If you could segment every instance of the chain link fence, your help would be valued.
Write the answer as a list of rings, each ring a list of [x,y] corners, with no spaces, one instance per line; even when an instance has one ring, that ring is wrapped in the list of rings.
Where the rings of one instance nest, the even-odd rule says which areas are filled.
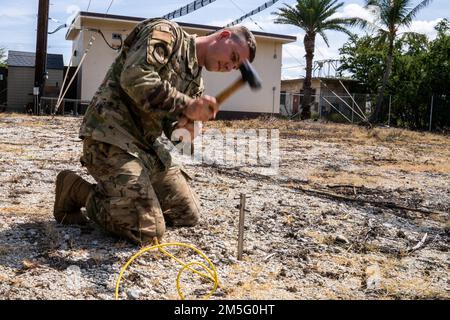
[[[410,120],[417,118],[415,127],[431,131],[448,131],[450,127],[450,95],[442,95],[430,94],[428,103],[419,108],[405,108],[405,104],[401,101],[397,101],[396,96],[386,96],[384,100],[384,114],[388,116],[384,118],[384,124],[390,126],[413,127]],[[311,117],[314,119],[321,119],[335,122],[354,123],[360,122],[369,118],[374,110],[377,96],[374,94],[361,94],[357,93],[337,96],[328,92],[324,94],[311,96]],[[76,99],[63,99],[58,110],[56,110],[57,101],[57,97],[42,97],[38,106],[37,114],[50,114],[79,116],[84,114],[90,102],[91,101]],[[280,115],[290,118],[299,118],[301,111],[301,106],[304,94],[282,92],[280,95]],[[411,110],[416,112],[412,115]]]
[[[315,119],[324,119],[339,122],[358,122],[367,119],[373,111],[376,99],[376,95],[364,94],[357,94],[338,96],[328,94],[324,95],[311,95],[311,116]],[[295,118],[299,116],[301,111],[301,106],[304,95],[295,93],[281,93],[280,100],[280,113],[284,116],[291,118]]]
[[[398,100],[396,96],[386,96],[383,103],[383,123],[387,126],[397,126],[423,130],[446,132],[450,130],[450,95],[431,94],[425,98],[430,101],[417,101],[413,108],[402,100]],[[354,94],[337,96],[328,93],[320,95],[311,95],[311,117],[314,119],[321,119],[336,122],[343,122],[356,123],[369,118],[375,110],[377,95],[373,94]],[[304,95],[296,93],[286,93],[282,92],[280,96],[280,115],[290,118],[296,118],[300,116],[301,110],[301,106]]]
[[[429,111],[430,116],[428,124],[429,126],[429,131],[445,131],[450,132],[450,95],[432,95],[431,100]]]

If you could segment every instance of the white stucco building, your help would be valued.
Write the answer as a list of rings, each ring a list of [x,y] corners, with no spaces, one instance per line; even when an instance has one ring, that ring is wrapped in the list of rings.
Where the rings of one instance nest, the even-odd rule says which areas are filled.
[[[78,79],[78,98],[84,100],[90,100],[104,77],[108,68],[119,53],[110,48],[99,33],[93,29],[101,30],[110,45],[120,46],[119,34],[124,39],[135,26],[145,18],[141,18],[113,15],[107,15],[89,12],[80,12],[75,18],[66,35],[66,39],[73,41],[73,48],[74,52],[73,65],[78,66],[92,36],[96,37],[81,67]],[[262,79],[263,87],[260,91],[254,92],[247,87],[243,89],[231,97],[221,106],[221,117],[245,115],[251,116],[261,113],[280,113],[280,101],[282,45],[296,41],[296,37],[283,35],[253,32],[257,41],[257,53],[253,65]],[[224,74],[220,73],[211,73],[203,70],[206,94],[215,96],[240,76],[239,71]],[[218,27],[177,22],[187,32],[201,36],[218,29]],[[240,115],[234,115],[237,111]]]

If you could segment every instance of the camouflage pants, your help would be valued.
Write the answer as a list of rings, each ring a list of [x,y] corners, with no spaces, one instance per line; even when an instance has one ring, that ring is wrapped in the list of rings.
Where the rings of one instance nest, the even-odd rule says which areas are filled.
[[[85,138],[83,148],[82,163],[97,182],[87,201],[86,208],[88,216],[105,230],[120,237],[124,237],[138,244],[148,244],[156,236],[160,241],[165,231],[166,225],[179,226],[191,226],[197,223],[199,216],[199,205],[197,197],[188,184],[186,175],[177,167],[171,167],[166,171],[162,170],[156,155],[150,155],[145,159],[140,159],[115,146]]]

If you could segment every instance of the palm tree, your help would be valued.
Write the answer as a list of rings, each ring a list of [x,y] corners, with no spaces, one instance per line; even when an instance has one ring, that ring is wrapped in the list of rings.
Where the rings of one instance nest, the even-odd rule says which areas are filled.
[[[396,39],[399,34],[400,27],[408,27],[412,24],[413,19],[421,9],[427,6],[433,0],[423,0],[411,10],[412,0],[366,0],[366,8],[374,8],[378,14],[377,21],[373,22],[358,18],[355,23],[364,28],[370,27],[373,31],[377,31],[379,38],[383,41],[387,41],[388,45],[388,50],[385,64],[385,68],[381,85],[378,91],[375,110],[369,120],[376,123],[382,121],[382,109],[384,97],[384,93],[388,84],[393,65],[394,47]]]
[[[334,18],[332,17],[344,3],[337,0],[298,0],[295,6],[286,5],[277,12],[272,13],[278,17],[273,21],[278,24],[287,24],[294,25],[304,30],[305,34],[303,42],[306,54],[306,74],[303,87],[304,93],[304,97],[302,103],[301,119],[308,119],[311,115],[310,109],[311,95],[311,89],[312,67],[314,55],[316,34],[319,34],[329,47],[329,43],[325,31],[339,31],[351,35],[351,32],[345,27],[352,25],[355,21],[354,19]]]

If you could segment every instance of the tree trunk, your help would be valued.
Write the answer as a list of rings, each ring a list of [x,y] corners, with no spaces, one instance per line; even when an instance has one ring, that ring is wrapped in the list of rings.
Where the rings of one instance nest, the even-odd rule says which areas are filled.
[[[303,87],[304,94],[302,102],[302,107],[301,118],[302,120],[311,118],[311,90],[312,68],[314,55],[315,43],[315,38],[316,34],[313,32],[307,32],[304,38],[304,45],[306,53],[306,74]]]
[[[385,90],[387,86],[390,76],[392,70],[393,60],[394,42],[395,36],[390,40],[387,58],[385,71],[383,77],[382,84],[379,90],[376,102],[376,106],[375,111],[372,115],[369,120],[372,123],[377,123],[381,122],[382,118],[382,110]]]

